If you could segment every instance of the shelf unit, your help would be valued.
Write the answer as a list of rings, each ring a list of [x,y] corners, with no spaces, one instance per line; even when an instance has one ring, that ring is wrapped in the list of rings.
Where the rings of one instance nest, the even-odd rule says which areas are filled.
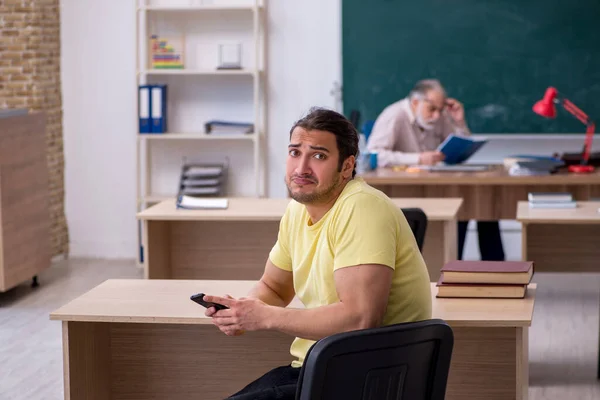
[[[236,181],[230,177],[237,172],[244,175],[244,183],[248,180],[248,172],[252,167],[255,184],[252,196],[264,198],[267,194],[266,159],[267,113],[267,0],[134,0],[136,11],[136,86],[157,83],[167,84],[167,134],[142,134],[136,129],[136,180],[137,212],[157,202],[174,197],[178,181],[173,181],[173,192],[164,194],[165,188],[154,190],[152,154],[163,150],[160,146],[172,143],[169,149],[172,153],[176,143],[185,143],[184,151],[197,151],[198,158],[202,158],[207,146],[217,146],[220,153],[234,159],[237,154],[229,154],[227,147],[236,143],[238,153],[241,146],[252,146],[252,164],[229,168],[227,182]],[[184,69],[152,69],[149,57],[150,36],[155,34],[161,37],[180,36],[184,38]],[[231,41],[233,36],[242,46],[242,69],[228,70],[216,69],[217,44]],[[207,134],[203,132],[205,122],[210,119],[228,119],[234,121],[252,121],[256,132],[249,134]],[[243,108],[245,112],[236,113],[235,106],[230,107],[227,99],[222,98],[213,105],[206,107],[209,95],[203,93],[205,85],[209,85],[213,92],[221,95],[218,91],[221,85],[227,85],[223,92],[233,97],[232,102]],[[183,117],[176,112],[178,95],[185,98],[187,108]],[[188,103],[194,100],[194,92],[203,97],[201,105],[196,109]],[[230,183],[225,193],[229,196],[239,196],[240,192]],[[175,119],[189,117],[187,122],[174,123]],[[236,85],[241,85],[239,97],[234,93]],[[210,48],[207,52],[198,50],[201,45]],[[138,98],[136,94],[136,113],[138,109]],[[241,99],[245,97],[247,101],[240,105]],[[188,88],[193,84],[195,88],[196,92]],[[173,162],[181,162],[183,156]]]
[[[138,210],[147,207],[154,199],[163,197],[154,195],[152,190],[151,159],[152,143],[157,143],[174,140],[204,140],[229,142],[234,141],[247,141],[253,144],[253,165],[256,184],[255,193],[257,197],[266,197],[266,158],[264,154],[267,131],[266,103],[267,53],[266,44],[267,36],[266,5],[267,0],[179,0],[174,4],[173,0],[136,0],[137,9],[136,26],[137,37],[136,84],[140,85],[152,82],[161,83],[161,77],[172,79],[178,76],[226,77],[231,76],[249,77],[252,81],[255,134],[211,135],[196,131],[180,132],[170,132],[163,134],[137,134],[137,194]],[[252,65],[244,64],[244,69],[236,70],[218,70],[214,68],[195,68],[184,58],[184,69],[151,69],[148,59],[149,38],[153,34],[161,35],[160,31],[152,31],[162,16],[174,13],[189,19],[198,13],[206,13],[211,13],[211,18],[226,18],[229,12],[242,12],[252,19],[252,36],[254,59]],[[178,95],[168,90],[168,110],[175,106],[171,100]],[[168,111],[168,122],[172,126],[172,116]],[[233,114],[231,120],[237,120]],[[216,38],[214,46],[219,42]],[[185,36],[187,32],[180,32]]]

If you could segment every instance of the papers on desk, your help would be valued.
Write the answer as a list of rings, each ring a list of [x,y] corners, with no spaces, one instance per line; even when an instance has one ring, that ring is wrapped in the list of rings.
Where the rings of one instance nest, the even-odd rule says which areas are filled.
[[[228,198],[201,198],[182,195],[178,199],[177,204],[177,208],[186,209],[228,209]]]
[[[567,209],[576,208],[576,203],[573,199],[571,194],[567,192],[563,193],[538,193],[532,192],[528,194],[528,200],[530,208],[546,209]]]

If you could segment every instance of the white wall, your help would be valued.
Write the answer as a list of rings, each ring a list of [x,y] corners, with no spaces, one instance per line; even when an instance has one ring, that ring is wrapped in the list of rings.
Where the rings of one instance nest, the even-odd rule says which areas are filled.
[[[135,97],[136,93],[134,56],[135,52],[134,6],[132,1],[114,0],[61,0],[61,75],[63,94],[64,122],[66,213],[71,241],[71,252],[72,256],[131,257],[135,255],[136,226],[134,218],[135,210],[135,143],[136,121]]]
[[[135,8],[133,0],[61,0],[61,43],[65,157],[66,212],[70,232],[72,256],[112,257],[137,257],[137,239],[135,177],[135,145],[137,126],[135,103],[136,90],[135,71]],[[317,105],[337,108],[338,104],[330,92],[335,81],[341,81],[340,0],[321,1],[317,0],[291,1],[271,0],[269,19],[269,114],[268,151],[269,163],[268,184],[270,197],[282,197],[286,195],[283,172],[289,128],[310,106]],[[557,150],[570,151],[581,149],[582,137],[563,139],[494,139],[483,148],[472,162],[499,162],[506,154],[525,153],[547,154]],[[503,222],[507,256],[516,259],[520,257],[520,234],[518,225]],[[470,231],[464,257],[477,258],[476,239]],[[244,157],[250,147],[242,144],[233,147],[235,155]],[[170,177],[166,177],[158,184],[168,186]],[[155,158],[157,162],[168,155],[159,153]],[[254,182],[248,180],[247,185],[254,186]]]
[[[135,102],[136,91],[135,70],[135,8],[133,0],[61,0],[61,45],[64,116],[66,211],[70,231],[72,256],[113,257],[137,257],[137,239],[135,177],[135,133],[137,129]],[[340,0],[326,1],[306,0],[301,2],[270,1],[269,28],[269,128],[268,154],[270,169],[268,175],[269,195],[276,197],[287,196],[282,174],[290,125],[312,105],[335,107],[334,99],[329,93],[335,79],[339,79],[341,58],[339,19]],[[237,144],[232,147],[238,156],[247,157],[250,146]],[[155,186],[168,188],[171,175],[167,174]],[[154,158],[158,165],[166,155],[159,153]],[[165,151],[177,154],[172,148],[178,145],[167,145]],[[245,183],[254,188],[253,180]]]

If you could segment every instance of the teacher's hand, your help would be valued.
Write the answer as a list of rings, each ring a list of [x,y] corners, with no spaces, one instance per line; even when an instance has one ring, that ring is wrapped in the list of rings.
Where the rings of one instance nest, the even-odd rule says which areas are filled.
[[[456,100],[457,99],[449,98],[446,101],[448,113],[455,123],[461,126],[465,125],[465,119],[464,108],[463,104]]]
[[[434,165],[438,163],[439,162],[444,160],[445,156],[443,153],[437,151],[433,151],[431,152],[424,152],[420,153],[419,162],[419,164],[426,165]]]

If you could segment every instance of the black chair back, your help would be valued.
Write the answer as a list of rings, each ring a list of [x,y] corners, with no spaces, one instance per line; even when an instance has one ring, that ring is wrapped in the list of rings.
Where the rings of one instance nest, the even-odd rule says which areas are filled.
[[[408,222],[415,237],[419,250],[422,252],[428,222],[427,217],[423,210],[419,208],[403,208],[402,210]]]
[[[317,341],[309,350],[300,373],[296,395],[296,400],[326,400],[333,399],[356,400],[444,400],[454,340],[451,328],[442,320],[436,319],[417,322],[396,324],[379,328],[360,330],[336,334]]]

